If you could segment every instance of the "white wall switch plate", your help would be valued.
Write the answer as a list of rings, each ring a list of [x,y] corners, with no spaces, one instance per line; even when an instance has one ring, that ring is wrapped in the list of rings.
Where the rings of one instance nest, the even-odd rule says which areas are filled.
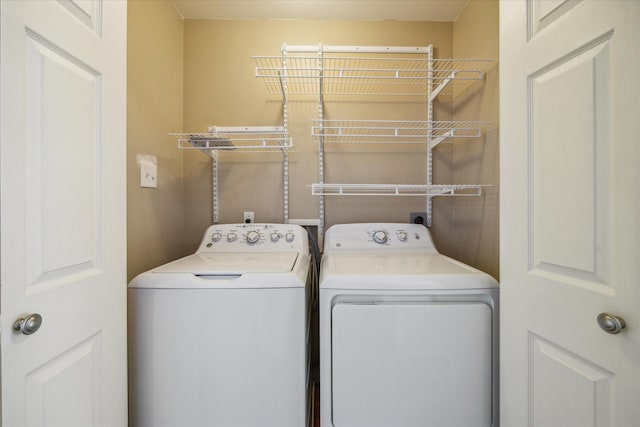
[[[151,162],[140,162],[141,182],[141,187],[154,188],[158,188],[157,179],[157,165]]]

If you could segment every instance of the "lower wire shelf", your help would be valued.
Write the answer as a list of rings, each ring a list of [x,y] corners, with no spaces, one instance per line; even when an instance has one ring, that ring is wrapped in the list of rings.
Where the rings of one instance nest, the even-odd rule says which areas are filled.
[[[464,184],[446,185],[437,184],[433,185],[409,184],[355,184],[315,183],[311,185],[312,191],[312,195],[323,196],[341,195],[358,196],[426,196],[430,197],[443,196],[480,196],[483,188],[491,185],[468,185]]]

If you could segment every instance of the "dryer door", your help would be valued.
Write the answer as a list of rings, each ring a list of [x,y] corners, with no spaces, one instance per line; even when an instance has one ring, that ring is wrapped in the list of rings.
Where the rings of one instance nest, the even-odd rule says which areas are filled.
[[[379,427],[440,426],[490,426],[492,422],[492,308],[483,302],[432,302],[406,303],[390,302],[388,303],[364,304],[343,303],[335,305],[332,310],[332,341],[333,425],[337,427]]]

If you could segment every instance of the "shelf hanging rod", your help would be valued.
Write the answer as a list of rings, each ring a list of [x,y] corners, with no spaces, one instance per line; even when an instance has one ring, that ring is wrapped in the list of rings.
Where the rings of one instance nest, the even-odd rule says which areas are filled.
[[[284,127],[280,126],[234,126],[223,127],[217,126],[210,126],[208,129],[209,133],[215,134],[216,133],[232,133],[249,134],[253,133],[260,134],[267,134],[271,133],[276,134],[281,134],[285,132]]]
[[[346,46],[330,45],[326,46],[310,45],[283,45],[281,50],[291,53],[316,53],[320,50],[324,53],[390,53],[413,54],[428,54],[430,47],[388,46]]]

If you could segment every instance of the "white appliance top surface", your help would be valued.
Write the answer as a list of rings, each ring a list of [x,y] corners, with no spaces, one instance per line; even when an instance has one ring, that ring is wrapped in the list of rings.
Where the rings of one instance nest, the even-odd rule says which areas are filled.
[[[210,226],[205,232],[201,243],[196,253],[160,266],[136,276],[129,284],[129,288],[164,289],[252,289],[275,288],[299,288],[307,286],[307,274],[310,264],[307,233],[304,228],[293,224],[254,224],[218,224]]]
[[[427,290],[438,289],[442,290],[481,289],[497,288],[498,284],[492,277],[481,271],[437,252],[427,228],[416,224],[400,224],[373,223],[369,224],[344,224],[331,227],[327,232],[320,276],[320,289],[384,290]]]
[[[277,253],[273,252],[251,253],[238,252],[220,253],[204,253],[200,252],[175,261],[156,268],[152,271],[155,273],[189,273],[199,275],[228,274],[267,273],[283,273],[292,271],[299,253]]]
[[[351,252],[323,255],[320,277],[320,289],[383,290],[444,290],[489,289],[498,288],[498,282],[487,274],[470,266],[443,255],[426,251],[394,253]]]
[[[345,253],[329,255],[324,259],[326,272],[330,274],[353,275],[464,275],[475,274],[479,272],[469,266],[437,253],[423,252],[410,252],[402,254],[393,253],[381,254]]]

